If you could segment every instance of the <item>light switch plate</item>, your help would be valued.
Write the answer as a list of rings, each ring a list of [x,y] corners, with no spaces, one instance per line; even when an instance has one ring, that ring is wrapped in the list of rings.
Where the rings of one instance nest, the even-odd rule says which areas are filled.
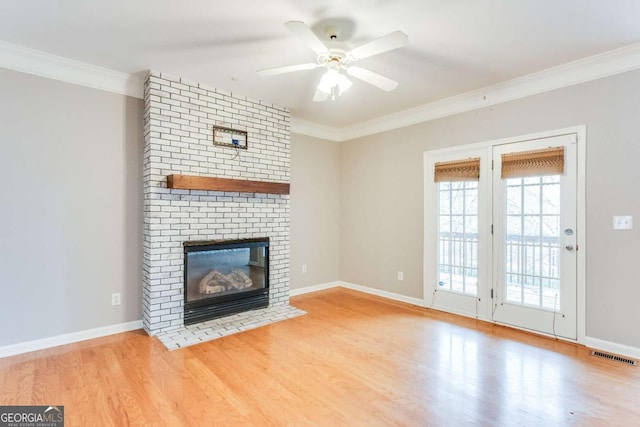
[[[613,216],[613,226],[614,230],[629,230],[633,229],[633,217],[629,215],[630,216]]]

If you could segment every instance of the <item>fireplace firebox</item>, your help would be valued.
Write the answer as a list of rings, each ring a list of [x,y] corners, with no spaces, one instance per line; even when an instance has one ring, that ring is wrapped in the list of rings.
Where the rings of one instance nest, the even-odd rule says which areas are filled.
[[[244,311],[269,306],[269,238],[264,238],[235,240],[184,242],[184,324],[191,324]]]

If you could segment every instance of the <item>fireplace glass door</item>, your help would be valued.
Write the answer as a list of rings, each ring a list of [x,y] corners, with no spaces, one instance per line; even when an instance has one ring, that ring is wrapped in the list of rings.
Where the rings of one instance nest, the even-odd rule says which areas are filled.
[[[251,309],[259,301],[262,307],[269,301],[265,298],[268,294],[268,250],[269,246],[268,239],[245,239],[247,240],[212,242],[185,242],[185,320],[192,314],[204,311],[211,314],[212,310],[218,314],[229,314],[229,310],[242,308]]]

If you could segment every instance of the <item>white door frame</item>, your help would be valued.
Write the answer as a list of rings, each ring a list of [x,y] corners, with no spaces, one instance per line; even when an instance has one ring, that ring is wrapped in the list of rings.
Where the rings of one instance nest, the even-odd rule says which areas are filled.
[[[577,222],[576,226],[577,242],[577,320],[577,343],[583,343],[586,335],[586,125],[577,126],[501,139],[424,152],[424,235],[423,244],[424,252],[423,269],[424,273],[423,284],[423,305],[428,308],[443,309],[434,307],[433,294],[433,270],[430,266],[433,262],[435,255],[433,240],[433,234],[428,235],[434,221],[433,202],[436,196],[433,192],[433,171],[427,166],[433,164],[432,157],[439,156],[449,153],[463,152],[472,149],[485,149],[490,150],[493,146],[570,134],[575,134],[577,138],[577,181],[576,185],[577,197]],[[490,317],[480,316],[479,319],[494,323]],[[493,274],[493,263],[491,259],[489,267]],[[490,309],[492,301],[488,299],[487,303]],[[494,279],[491,275],[490,279],[493,286]],[[468,315],[463,313],[455,314]]]

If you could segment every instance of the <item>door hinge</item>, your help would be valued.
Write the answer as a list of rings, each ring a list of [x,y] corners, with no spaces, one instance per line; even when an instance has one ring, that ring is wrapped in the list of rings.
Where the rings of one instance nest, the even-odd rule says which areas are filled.
[[[493,287],[490,291],[491,297],[492,300],[494,297],[494,290]]]
[[[491,163],[491,168],[493,171],[494,167],[494,160],[492,160]]]
[[[494,227],[492,223],[491,225],[491,234],[495,233],[494,232]]]

